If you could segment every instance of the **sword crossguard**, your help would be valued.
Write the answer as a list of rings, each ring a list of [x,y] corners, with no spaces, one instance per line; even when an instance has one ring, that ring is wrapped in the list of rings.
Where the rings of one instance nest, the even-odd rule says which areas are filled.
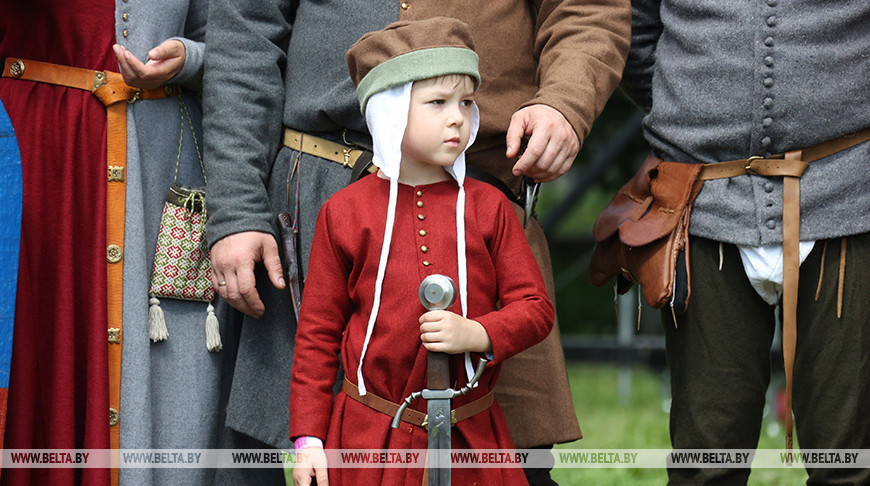
[[[467,394],[475,385],[482,375],[488,360],[481,357],[475,370],[475,374],[467,384],[458,390],[450,388],[441,390],[434,390],[426,389],[412,393],[406,398],[402,402],[392,420],[391,428],[399,428],[402,416],[409,405],[418,398],[431,399],[452,399]],[[455,424],[454,412],[451,410],[451,424]],[[423,425],[425,429],[428,425],[428,418]]]

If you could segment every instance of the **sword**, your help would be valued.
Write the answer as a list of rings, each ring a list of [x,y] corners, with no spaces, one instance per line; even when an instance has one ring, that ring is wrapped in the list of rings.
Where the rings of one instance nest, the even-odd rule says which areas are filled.
[[[537,200],[540,183],[528,177],[523,177],[523,186],[525,194],[524,203],[524,207],[523,228],[526,228],[534,210]]]
[[[451,482],[450,477],[451,421],[451,400],[458,396],[468,394],[483,373],[487,360],[481,359],[472,378],[467,385],[458,390],[450,389],[449,355],[441,352],[429,352],[427,364],[427,388],[419,392],[414,392],[403,401],[392,421],[391,428],[399,428],[401,417],[408,405],[419,397],[427,400],[427,421],[424,425],[428,431],[428,449],[429,453],[428,476],[428,484],[434,486],[449,486]],[[427,310],[446,310],[454,304],[457,292],[455,283],[447,276],[435,274],[425,278],[419,288],[418,294],[421,302]]]

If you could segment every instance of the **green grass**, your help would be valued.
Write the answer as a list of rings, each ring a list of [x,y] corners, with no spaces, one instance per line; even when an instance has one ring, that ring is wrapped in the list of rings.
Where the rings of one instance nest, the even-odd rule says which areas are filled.
[[[609,364],[569,363],[568,371],[575,407],[585,439],[570,443],[557,445],[555,449],[671,449],[668,431],[669,386],[666,372],[653,370],[645,367],[621,367]],[[584,485],[605,486],[631,486],[664,485],[668,481],[665,469],[639,468],[558,468],[553,470],[552,477],[562,486]],[[756,469],[751,473],[749,486],[787,486],[805,484],[807,475],[802,468],[790,469]],[[784,433],[777,423],[764,419],[759,449],[781,449],[785,444]],[[292,485],[292,471],[287,469],[288,484]],[[623,392],[619,393],[621,379],[623,383]]]

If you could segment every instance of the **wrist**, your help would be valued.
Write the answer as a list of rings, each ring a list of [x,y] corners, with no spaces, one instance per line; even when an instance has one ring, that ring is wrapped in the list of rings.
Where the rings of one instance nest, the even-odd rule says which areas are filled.
[[[316,447],[323,448],[323,441],[317,437],[309,436],[304,436],[296,439],[294,442],[295,451],[297,452],[303,449],[310,447]]]
[[[473,320],[469,320],[472,324],[474,336],[472,352],[488,353],[492,353],[492,342],[485,327],[480,322]]]

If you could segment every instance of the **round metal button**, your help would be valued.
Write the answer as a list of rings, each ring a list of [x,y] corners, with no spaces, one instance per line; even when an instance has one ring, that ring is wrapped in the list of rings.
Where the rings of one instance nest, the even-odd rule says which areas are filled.
[[[13,62],[10,66],[10,74],[15,78],[20,78],[24,73],[25,69],[25,65],[22,60],[18,59]]]
[[[421,190],[419,190],[416,192],[416,196],[418,197],[422,197],[423,193]]]
[[[422,208],[424,205],[425,204],[421,201],[417,201],[416,205],[418,206],[416,207]]]
[[[129,34],[128,30],[126,29],[122,31],[122,36],[126,38]]]
[[[424,261],[422,262],[424,266],[430,266],[431,264],[431,263],[427,261]]]
[[[424,230],[420,230],[419,233],[420,236],[426,236],[427,234],[428,233]]]
[[[406,10],[410,8],[410,4],[406,2],[402,2],[404,3],[401,3],[401,8],[404,10]]]
[[[425,216],[422,214],[418,214],[417,216],[420,221],[421,219],[421,221],[425,219]]]
[[[119,422],[119,411],[116,409],[110,406],[109,411],[109,422],[110,426],[114,426],[118,424]]]
[[[128,21],[129,19],[129,14],[125,13],[122,16],[122,18],[124,21]]]
[[[420,247],[421,251],[424,253],[428,252],[428,246],[424,245]]]
[[[118,263],[122,259],[123,255],[123,251],[119,245],[112,244],[107,247],[107,261],[110,263]]]

